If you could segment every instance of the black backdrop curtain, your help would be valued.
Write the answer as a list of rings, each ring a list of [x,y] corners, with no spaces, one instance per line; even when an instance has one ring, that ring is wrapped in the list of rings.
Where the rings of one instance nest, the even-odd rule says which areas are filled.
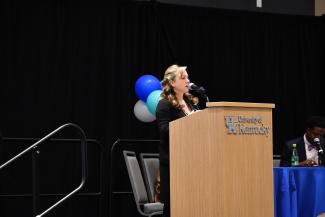
[[[153,139],[158,137],[155,123],[141,123],[134,117],[133,107],[137,100],[134,91],[134,85],[137,78],[144,74],[152,74],[161,79],[165,68],[174,63],[187,65],[191,81],[201,84],[206,88],[211,101],[235,101],[269,103],[277,104],[273,114],[274,126],[274,153],[279,154],[284,140],[302,135],[304,121],[307,116],[315,114],[325,115],[322,93],[324,77],[324,18],[318,17],[275,15],[168,5],[156,3],[124,3],[103,7],[96,5],[80,5],[76,7],[62,1],[51,3],[45,3],[35,6],[4,3],[1,50],[2,57],[0,86],[1,110],[0,128],[5,137],[41,137],[65,122],[73,122],[79,125],[85,130],[88,137],[99,140],[106,148],[106,157],[113,142],[118,138],[126,138]],[[108,182],[107,176],[103,183]]]

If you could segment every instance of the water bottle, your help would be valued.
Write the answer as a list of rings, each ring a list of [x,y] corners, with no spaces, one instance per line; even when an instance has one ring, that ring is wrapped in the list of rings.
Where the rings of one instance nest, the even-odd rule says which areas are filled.
[[[298,166],[299,164],[299,159],[296,147],[296,144],[292,144],[292,153],[291,162],[291,166]]]

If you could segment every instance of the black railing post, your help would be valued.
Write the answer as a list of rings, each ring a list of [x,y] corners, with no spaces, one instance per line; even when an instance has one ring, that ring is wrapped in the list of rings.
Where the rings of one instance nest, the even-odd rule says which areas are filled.
[[[32,188],[33,206],[33,216],[37,216],[37,215],[40,211],[40,172],[39,163],[40,159],[39,158],[40,156],[40,152],[37,146],[36,145],[32,151]]]

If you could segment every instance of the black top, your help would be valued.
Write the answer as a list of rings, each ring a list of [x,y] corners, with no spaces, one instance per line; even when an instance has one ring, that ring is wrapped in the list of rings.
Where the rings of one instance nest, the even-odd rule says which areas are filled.
[[[166,99],[161,99],[158,104],[157,106],[156,113],[156,117],[158,125],[160,137],[160,144],[159,148],[160,156],[160,160],[162,163],[169,164],[169,122],[173,121],[179,118],[186,116],[185,112],[181,109],[178,109],[172,106],[172,104]],[[191,111],[196,110],[197,110],[197,108],[188,98],[184,97],[184,100]]]
[[[307,158],[306,159],[306,154],[304,138],[303,136],[301,137],[299,137],[286,142],[282,152],[281,157],[280,166],[285,167],[291,166],[292,148],[292,144],[296,144],[296,147],[299,159],[299,162],[305,161]],[[320,140],[322,149],[325,151],[325,143],[324,139],[322,139]],[[323,164],[324,164],[324,160],[323,159]],[[324,165],[320,165],[323,166],[325,166]]]

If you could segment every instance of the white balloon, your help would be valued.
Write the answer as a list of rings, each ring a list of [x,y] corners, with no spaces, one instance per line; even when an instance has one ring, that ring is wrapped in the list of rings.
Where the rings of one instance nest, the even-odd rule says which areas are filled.
[[[151,122],[157,119],[156,118],[156,117],[150,113],[145,103],[141,100],[140,100],[135,104],[134,109],[134,113],[137,119],[143,122]]]

